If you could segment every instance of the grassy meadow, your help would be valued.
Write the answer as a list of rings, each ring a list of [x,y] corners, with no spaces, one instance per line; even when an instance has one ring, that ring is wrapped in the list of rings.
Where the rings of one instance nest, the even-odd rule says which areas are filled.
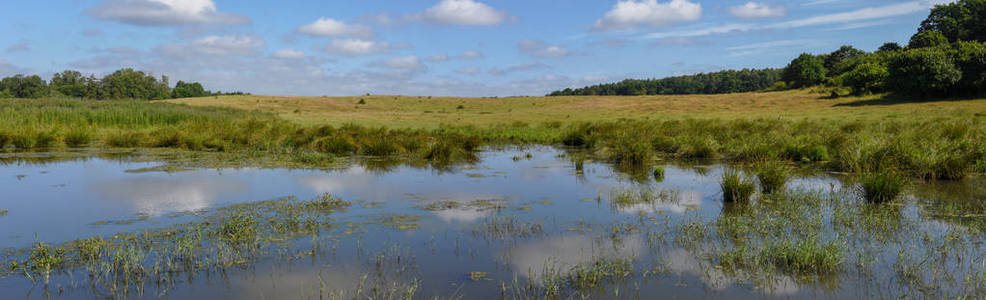
[[[960,179],[986,170],[986,99],[929,101],[895,101],[875,96],[828,99],[820,91],[800,90],[779,92],[680,96],[467,98],[378,96],[334,97],[223,96],[146,102],[39,99],[0,99],[0,147],[24,151],[70,147],[139,148],[176,148],[185,150],[282,156],[295,163],[316,165],[339,156],[399,156],[421,160],[449,162],[471,159],[476,149],[483,144],[561,144],[586,150],[589,154],[637,171],[653,164],[656,159],[695,160],[717,159],[753,165],[772,161],[804,164],[833,171],[860,173],[890,173],[924,179]]]

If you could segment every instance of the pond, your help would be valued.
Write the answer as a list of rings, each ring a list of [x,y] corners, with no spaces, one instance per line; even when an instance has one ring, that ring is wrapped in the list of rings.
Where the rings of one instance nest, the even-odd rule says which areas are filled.
[[[9,156],[0,167],[0,294],[31,298],[104,298],[108,297],[196,299],[335,298],[562,298],[589,296],[606,298],[667,297],[698,298],[762,298],[766,297],[843,298],[986,296],[985,181],[975,178],[959,182],[913,182],[906,196],[888,204],[870,204],[859,198],[852,177],[800,169],[787,183],[785,192],[754,196],[749,204],[724,203],[719,183],[727,164],[663,164],[664,176],[628,174],[604,162],[579,160],[571,151],[552,147],[511,147],[481,152],[479,162],[440,168],[360,162],[334,170],[267,168],[170,168],[162,161],[88,157],[40,162]]]

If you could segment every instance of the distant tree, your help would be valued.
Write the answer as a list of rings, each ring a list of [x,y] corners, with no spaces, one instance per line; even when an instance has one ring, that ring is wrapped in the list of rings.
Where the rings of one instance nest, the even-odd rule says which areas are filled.
[[[889,76],[889,72],[886,66],[876,63],[864,63],[857,66],[851,71],[844,75],[843,84],[851,88],[854,94],[859,95],[881,92],[883,91],[887,80]]]
[[[178,82],[172,91],[172,98],[177,98],[200,97],[208,96],[212,94],[205,90],[201,84],[197,82],[187,83],[183,81],[178,81]]]
[[[780,80],[781,71],[774,69],[767,69],[757,70],[746,69],[742,70],[731,70],[709,73],[703,73],[692,75],[676,76],[659,79],[648,79],[644,80],[630,79],[615,83],[602,84],[575,89],[568,88],[550,93],[549,96],[579,95],[659,95],[682,94],[716,94],[765,90]]]
[[[918,34],[929,32],[940,32],[949,42],[968,41],[977,41],[981,42],[986,41],[986,0],[960,0],[952,3],[941,5],[937,5],[931,9],[929,15],[921,24],[918,30]]]
[[[889,73],[888,82],[888,88],[892,91],[907,95],[922,96],[942,96],[950,94],[950,89],[962,78],[962,73],[956,66],[953,59],[944,47],[931,47],[905,51],[890,58],[888,69]]]
[[[986,43],[974,42],[957,42],[952,45],[952,57],[954,58],[956,66],[961,70],[962,76],[953,92],[958,94],[969,95],[980,95],[986,93]]]
[[[153,76],[146,74],[142,71],[136,71],[130,68],[118,70],[102,78],[100,82],[103,96],[113,99],[134,99],[153,100],[170,98],[171,94],[167,81],[167,77],[163,76],[160,81]]]
[[[936,47],[949,44],[949,40],[939,31],[925,31],[923,32],[919,32],[911,37],[910,41],[908,45],[909,48],[917,48]]]
[[[47,92],[47,84],[41,77],[36,75],[29,76],[19,75],[21,74],[10,77],[7,77],[0,80],[0,91],[6,91],[6,94],[19,98],[39,98],[45,96]]]
[[[837,76],[849,70],[849,62],[855,59],[866,55],[868,53],[850,46],[846,45],[842,47],[826,56],[823,65],[828,71],[828,76]]]
[[[897,51],[903,49],[903,47],[899,44],[895,42],[887,42],[889,43],[885,43],[878,48],[877,52],[892,52]]]
[[[784,70],[782,79],[789,83],[791,87],[798,88],[816,85],[824,81],[827,71],[824,66],[824,62],[822,58],[806,53],[805,53],[794,59]]]
[[[86,95],[87,78],[83,76],[80,72],[71,70],[67,70],[55,74],[50,81],[49,87],[53,90],[63,95],[74,97],[85,97]]]

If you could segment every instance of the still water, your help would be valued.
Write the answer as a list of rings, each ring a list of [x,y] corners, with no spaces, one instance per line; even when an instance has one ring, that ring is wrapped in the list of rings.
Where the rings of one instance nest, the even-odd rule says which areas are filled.
[[[819,298],[982,295],[986,274],[982,228],[984,183],[976,178],[956,183],[916,183],[900,203],[880,209],[894,211],[891,221],[867,221],[869,206],[852,197],[852,178],[817,172],[801,172],[789,181],[786,188],[793,193],[822,195],[811,204],[788,207],[784,204],[751,208],[778,211],[771,216],[805,214],[804,223],[817,223],[813,240],[840,241],[841,262],[834,274],[811,276],[791,272],[723,268],[720,254],[745,242],[726,237],[716,221],[736,210],[723,202],[719,184],[724,165],[664,165],[665,177],[630,176],[604,163],[587,161],[579,170],[564,150],[548,147],[494,149],[482,152],[478,163],[441,169],[405,166],[378,168],[363,162],[335,170],[238,168],[159,171],[161,163],[95,158],[39,163],[18,159],[0,167],[0,221],[0,248],[9,251],[8,261],[28,256],[17,252],[39,242],[58,244],[95,236],[112,238],[114,234],[146,231],[195,221],[219,208],[292,196],[307,200],[326,193],[355,204],[331,216],[337,225],[317,236],[291,238],[289,250],[271,251],[258,260],[225,271],[183,275],[164,287],[148,283],[144,288],[108,294],[87,284],[85,271],[55,273],[49,283],[17,273],[0,275],[0,294],[17,298],[103,298],[107,297],[197,299],[361,298],[384,286],[394,298],[413,293],[415,298],[524,298],[551,288],[550,278],[581,266],[613,261],[629,263],[625,276],[603,272],[602,282],[577,294],[605,298],[763,298],[778,297]],[[652,192],[656,201],[618,202],[615,198],[644,191]],[[529,232],[490,229],[506,223],[538,226]],[[776,222],[785,231],[799,231],[797,222]],[[950,256],[930,262],[922,257]],[[561,291],[559,297],[566,298],[576,293]],[[572,283],[561,283],[561,289],[572,289]],[[289,257],[306,250],[304,258]]]

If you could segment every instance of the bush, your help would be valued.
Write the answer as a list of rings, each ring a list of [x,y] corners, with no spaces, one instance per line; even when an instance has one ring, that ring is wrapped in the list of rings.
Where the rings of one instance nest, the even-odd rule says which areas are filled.
[[[894,55],[890,59],[888,67],[889,73],[888,82],[888,89],[902,94],[920,96],[942,96],[950,94],[950,89],[962,78],[962,73],[956,66],[952,57],[942,48],[936,47],[905,51]]]
[[[799,88],[813,86],[822,83],[825,79],[827,71],[824,66],[824,62],[822,58],[806,53],[805,53],[794,59],[784,70],[782,79],[787,82],[794,88]]]
[[[731,169],[726,169],[722,175],[721,186],[724,202],[743,202],[748,201],[756,190],[756,186],[754,182],[747,177],[741,175],[738,171]]]
[[[845,74],[843,80],[843,84],[851,88],[854,94],[859,95],[882,92],[889,76],[889,72],[885,66],[875,63],[865,63],[857,66],[851,71]]]
[[[656,181],[660,182],[664,180],[665,174],[665,170],[663,166],[656,166],[653,172],[653,175]]]

